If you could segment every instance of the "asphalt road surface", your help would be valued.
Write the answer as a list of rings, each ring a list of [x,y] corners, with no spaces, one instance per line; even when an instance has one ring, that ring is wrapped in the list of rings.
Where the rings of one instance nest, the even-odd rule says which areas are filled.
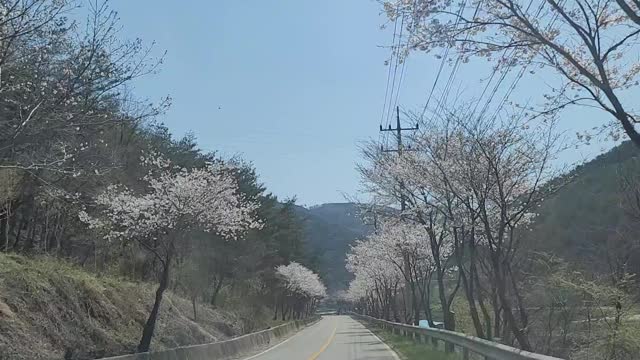
[[[323,316],[322,320],[311,326],[302,330],[288,339],[261,353],[245,358],[245,360],[367,360],[399,360],[398,356],[385,344],[365,327],[348,316],[332,315]]]

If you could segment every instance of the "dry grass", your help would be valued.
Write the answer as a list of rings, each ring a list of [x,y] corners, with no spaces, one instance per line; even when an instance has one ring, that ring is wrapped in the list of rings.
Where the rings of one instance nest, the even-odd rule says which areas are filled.
[[[155,289],[153,284],[134,283],[111,277],[98,277],[59,260],[44,258],[33,259],[20,256],[0,254],[0,359],[87,359],[132,352],[137,344],[144,323],[151,307]],[[167,293],[163,302],[152,346],[154,350],[184,345],[210,342],[228,338],[242,333],[245,327],[239,314],[200,305],[197,323],[192,320],[191,302],[173,294]]]
[[[434,360],[461,360],[462,358],[461,354],[455,353],[448,354],[443,351],[443,345],[440,343],[440,349],[434,348],[431,344],[427,344],[414,341],[412,338],[398,334],[391,333],[391,332],[375,325],[363,322],[362,323],[379,337],[397,353],[402,360],[421,360],[425,359]]]

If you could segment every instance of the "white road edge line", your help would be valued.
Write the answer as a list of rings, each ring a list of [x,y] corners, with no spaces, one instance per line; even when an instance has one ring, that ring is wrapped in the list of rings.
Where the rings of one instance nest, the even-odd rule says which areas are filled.
[[[390,351],[396,360],[401,360],[401,359],[393,349],[387,344],[383,341],[374,333],[361,323],[360,324],[370,333],[381,343]]]
[[[277,344],[259,353],[246,358],[242,358],[242,360],[248,360],[256,358],[288,342],[299,335],[305,330],[309,329],[320,323],[322,319],[312,325],[301,330],[292,336]]]

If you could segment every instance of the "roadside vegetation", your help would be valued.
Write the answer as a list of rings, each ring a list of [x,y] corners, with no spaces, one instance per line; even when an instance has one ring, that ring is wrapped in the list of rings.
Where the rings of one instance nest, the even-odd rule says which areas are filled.
[[[267,327],[273,322],[308,316],[325,292],[308,252],[302,221],[296,213],[295,199],[278,199],[261,184],[251,163],[239,157],[230,158],[198,148],[194,135],[176,138],[158,121],[170,105],[170,98],[150,100],[136,97],[132,90],[134,80],[159,72],[163,61],[153,44],[124,37],[117,15],[105,1],[47,0],[0,0],[2,40],[0,47],[0,276],[0,357],[37,358],[36,349],[55,358],[85,358],[161,349],[165,347],[206,342]],[[296,263],[307,275],[295,288],[287,277],[277,273],[276,268]],[[74,20],[80,12],[88,16],[83,20]],[[307,277],[315,280],[309,289]]]
[[[524,126],[512,117],[510,121],[479,120],[473,126],[457,113],[449,113],[441,120],[432,120],[421,125],[431,130],[412,137],[412,151],[400,157],[383,152],[375,143],[364,151],[369,163],[361,169],[365,181],[379,203],[367,206],[376,218],[376,229],[373,234],[355,243],[347,257],[347,269],[355,276],[343,297],[356,311],[387,320],[415,324],[421,319],[443,323],[444,329],[458,331],[527,350],[564,358],[587,359],[596,354],[599,359],[632,359],[640,354],[637,316],[640,312],[638,278],[638,242],[634,235],[638,230],[638,181],[632,170],[637,168],[637,159],[616,170],[617,182],[607,195],[610,210],[620,214],[608,228],[594,230],[600,232],[599,242],[582,243],[586,248],[566,249],[553,255],[552,234],[564,232],[553,218],[555,196],[567,196],[562,190],[574,186],[590,186],[572,173],[564,174],[550,165],[560,145],[549,122],[538,128]],[[595,240],[590,225],[578,218],[565,219],[575,229],[574,221],[585,225],[582,230]],[[403,211],[391,210],[394,203],[404,203]],[[591,253],[587,259],[575,255],[579,252]]]
[[[435,348],[431,343],[424,343],[416,341],[409,337],[404,336],[400,334],[395,334],[387,330],[372,324],[366,324],[367,328],[387,344],[403,360],[421,360],[425,359],[434,360],[462,360],[462,356],[457,353],[445,353],[442,348],[444,345],[440,343],[440,349]]]
[[[640,358],[640,334],[636,319],[640,311],[640,243],[636,240],[640,225],[637,109],[633,99],[637,92],[640,63],[628,53],[637,53],[640,36],[638,2],[581,0],[569,1],[385,1],[384,10],[395,29],[389,75],[413,53],[431,53],[443,62],[423,108],[401,113],[394,100],[384,105],[380,129],[383,134],[364,147],[360,173],[371,202],[362,209],[375,227],[373,234],[356,242],[347,255],[346,268],[355,277],[342,297],[356,311],[379,318],[416,325],[420,319],[441,323],[446,330],[461,331],[529,351],[572,359],[626,360]],[[629,140],[592,166],[563,168],[560,156],[567,149],[596,139]],[[580,105],[602,114],[597,125],[571,139],[562,133],[562,121],[581,121],[564,116],[563,109]],[[458,68],[487,61],[491,68],[479,83],[482,92],[455,90],[475,87],[468,79],[455,78]],[[520,81],[535,85],[535,74],[545,83],[539,99],[517,98],[513,91]],[[437,87],[441,69],[451,64],[445,85]],[[388,89],[393,94],[396,85],[394,79]]]

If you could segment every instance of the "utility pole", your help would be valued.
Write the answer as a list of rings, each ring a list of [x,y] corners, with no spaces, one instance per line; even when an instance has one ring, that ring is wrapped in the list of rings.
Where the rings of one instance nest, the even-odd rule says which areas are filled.
[[[419,124],[416,123],[415,127],[403,128],[401,125],[400,118],[399,105],[396,108],[396,128],[391,128],[391,125],[385,129],[380,124],[380,131],[383,132],[387,131],[392,132],[390,131],[396,132],[397,149],[386,149],[382,148],[382,152],[394,152],[398,153],[398,157],[400,158],[405,150],[403,146],[402,137],[402,131],[412,131],[419,130]],[[411,288],[411,301],[414,312],[413,316],[414,318],[413,324],[418,326],[419,318],[419,310],[417,306],[417,299],[414,286],[410,284],[411,273],[412,273],[409,261],[409,254],[404,254],[403,258],[404,262],[405,282],[405,289]],[[400,195],[401,217],[404,217],[404,212],[406,209],[406,199],[403,191],[404,187],[404,183],[401,178],[399,184],[401,192]],[[411,151],[410,145],[406,150]]]
[[[402,131],[412,131],[419,130],[419,125],[420,124],[416,123],[415,127],[403,128],[400,122],[400,118],[399,106],[396,107],[396,128],[392,128],[390,124],[389,124],[388,128],[384,128],[380,124],[380,132],[396,132],[397,149],[386,149],[382,148],[382,152],[395,152],[399,154],[397,155],[401,158],[403,151],[411,151],[410,146],[408,149],[404,149],[402,139]],[[401,193],[401,211],[404,211],[406,208],[406,200],[403,193]],[[404,188],[404,184],[402,180],[400,180],[400,188],[403,189]]]

